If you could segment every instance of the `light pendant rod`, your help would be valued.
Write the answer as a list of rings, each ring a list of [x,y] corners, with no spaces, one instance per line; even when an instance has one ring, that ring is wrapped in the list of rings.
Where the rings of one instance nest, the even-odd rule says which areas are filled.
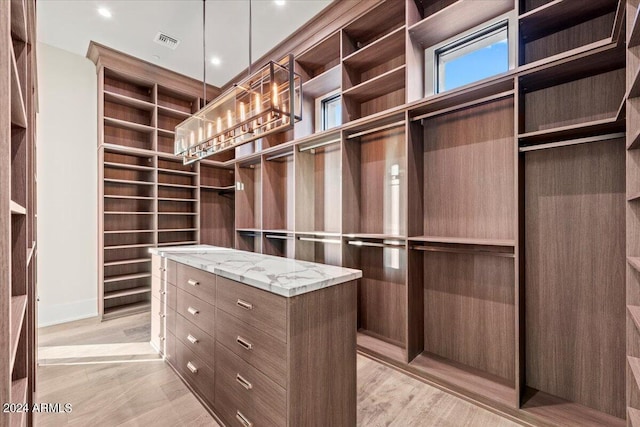
[[[206,0],[203,0],[202,5],[202,34],[203,62],[203,107],[207,102],[206,77],[206,34],[205,29],[206,31]],[[200,106],[197,107],[200,108]]]
[[[251,77],[252,65],[252,0],[249,0],[249,46],[248,51],[249,55],[248,74],[249,77]]]

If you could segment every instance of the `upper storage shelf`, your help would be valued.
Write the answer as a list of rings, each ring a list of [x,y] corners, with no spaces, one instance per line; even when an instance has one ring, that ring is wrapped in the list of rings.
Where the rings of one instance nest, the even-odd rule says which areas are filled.
[[[364,48],[398,28],[404,25],[405,14],[404,1],[393,0],[381,3],[366,14],[352,22],[343,29],[343,35],[342,56],[345,58],[357,51]]]
[[[464,0],[450,1],[437,2],[439,8],[435,7],[419,8],[423,19],[410,26],[408,30],[414,42],[426,48],[437,44],[454,36],[514,9],[514,0]]]

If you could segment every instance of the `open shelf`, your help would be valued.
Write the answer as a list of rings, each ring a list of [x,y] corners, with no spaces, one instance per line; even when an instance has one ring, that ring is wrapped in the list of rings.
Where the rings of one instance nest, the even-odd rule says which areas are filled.
[[[129,180],[117,179],[112,179],[106,178],[108,179],[104,179],[104,182],[109,183],[119,184],[136,185],[152,186],[156,184],[154,182],[140,181]]]
[[[524,34],[526,39],[534,39],[553,32],[566,28],[567,23],[581,22],[586,17],[598,16],[611,11],[614,11],[617,1],[611,0],[591,0],[586,2],[578,1],[553,0],[539,7],[524,13],[520,15],[519,20],[520,31]],[[609,35],[611,32],[611,28],[609,28]]]
[[[151,286],[140,286],[138,287],[132,288],[105,292],[104,297],[105,300],[123,297],[142,294],[149,293],[151,292]],[[108,283],[106,279],[104,283]]]
[[[614,116],[599,120],[595,120],[576,124],[556,127],[542,130],[523,133],[518,135],[519,142],[522,147],[551,142],[572,139],[576,139],[595,135],[620,132],[625,130],[625,123]]]
[[[23,95],[24,90],[21,86],[14,50],[12,45],[10,45],[12,67],[11,65],[11,78],[10,82],[11,86],[11,94],[10,98],[11,102],[11,124],[18,127],[25,128],[27,127],[27,115]]]
[[[12,200],[10,200],[10,213],[13,215],[26,215],[26,208],[17,203]]]
[[[401,89],[405,87],[405,65],[400,66],[343,91],[343,96],[351,98],[354,102],[363,103]]]
[[[640,333],[640,306],[627,306],[627,309],[635,325],[635,326],[638,330]]]
[[[158,168],[158,172],[161,173],[174,174],[178,175],[197,176],[198,174],[197,172],[180,170],[170,169]]]
[[[105,125],[112,126],[118,128],[139,132],[144,133],[152,133],[154,130],[154,128],[150,126],[132,122],[127,121],[119,119],[107,117],[104,118]]]
[[[632,27],[628,30],[629,32],[627,44],[627,47],[630,48],[640,45],[640,24],[639,20],[640,14],[640,8],[636,8],[636,13],[632,21]]]
[[[120,105],[151,112],[155,109],[155,105],[153,103],[142,100],[113,92],[105,91],[104,92],[104,100],[111,103]]]
[[[171,108],[162,105],[158,105],[157,107],[158,109],[158,113],[166,116],[171,117],[178,119],[184,120],[192,116],[192,113],[189,113]]]
[[[398,28],[403,26],[405,16],[405,6],[403,1],[391,1],[378,4],[363,15],[343,28],[342,47],[342,54],[344,59],[355,51],[364,49]]]
[[[525,391],[523,399],[522,410],[528,414],[534,415],[538,417],[542,420],[554,420],[555,425],[600,426],[624,427],[626,424],[624,420],[579,404],[527,387]]]
[[[22,295],[11,297],[11,313],[10,311],[11,327],[11,367],[13,367],[17,351],[22,329],[25,322],[24,321],[27,303],[27,295]]]
[[[515,387],[509,382],[499,377],[452,361],[427,352],[423,352],[417,356],[410,362],[409,367],[414,369],[435,381],[442,384],[452,385],[457,388],[466,390],[477,396],[482,396],[491,395],[492,399],[507,407],[513,407],[517,399]]]
[[[341,65],[337,65],[303,83],[303,95],[311,97],[315,99],[317,97],[323,95],[340,88],[341,80]]]
[[[110,319],[139,313],[149,311],[151,306],[150,302],[142,301],[144,302],[137,302],[129,304],[112,307],[106,307],[104,311],[103,319]]]
[[[357,346],[358,350],[364,351],[369,354],[372,354],[385,360],[400,363],[405,363],[406,358],[405,354],[405,350],[401,347],[374,337],[366,333],[358,332],[357,335]]]
[[[109,162],[106,161],[103,163],[105,167],[107,167],[119,169],[126,169],[140,171],[150,171],[148,172],[154,171],[155,167],[137,165],[133,164],[132,164]]]
[[[436,12],[431,14],[408,28],[409,33],[414,42],[424,48],[433,46],[454,36],[510,11],[514,8],[514,0],[471,1],[459,0],[451,3]]]
[[[633,267],[636,271],[640,272],[640,257],[627,257],[627,261],[630,266]]]
[[[24,0],[11,0],[10,4],[11,14],[11,35],[14,40],[18,40],[24,42],[28,42],[27,13]]]
[[[106,250],[118,250],[136,248],[140,248],[153,247],[156,245],[152,243],[145,243],[143,244],[135,244],[113,245],[105,245],[104,248]]]
[[[631,427],[640,427],[640,410],[631,407],[627,407],[627,414]]]
[[[105,277],[104,282],[105,283],[113,283],[118,282],[138,279],[151,277],[151,273],[137,273],[135,274],[129,274],[109,277]]]
[[[343,64],[354,70],[370,69],[385,63],[391,58],[404,55],[405,43],[405,27],[403,26],[387,34],[361,49],[354,52],[343,59]]]
[[[311,48],[296,57],[296,61],[308,78],[303,80],[307,82],[324,74],[329,70],[339,66],[340,62],[340,32],[335,32],[324,40],[316,44]]]
[[[199,243],[196,241],[191,240],[187,241],[174,241],[168,242],[158,243],[158,247],[176,246],[187,245],[193,245]]]
[[[126,259],[114,261],[106,262],[104,264],[105,267],[109,266],[128,265],[133,264],[137,264],[151,262],[151,258],[137,258],[133,259]]]
[[[28,378],[23,378],[12,381],[11,386],[11,401],[14,403],[23,403],[28,402],[27,398],[28,382]],[[13,424],[13,421],[11,426],[16,425],[25,425],[21,423]],[[22,414],[12,414],[12,421],[14,420],[13,415],[17,415],[19,416]],[[22,413],[23,418],[27,414]]]
[[[429,243],[437,243],[450,244],[467,245],[488,246],[511,247],[515,247],[515,241],[507,239],[493,239],[471,238],[444,237],[436,236],[415,236],[410,238],[407,240]]]

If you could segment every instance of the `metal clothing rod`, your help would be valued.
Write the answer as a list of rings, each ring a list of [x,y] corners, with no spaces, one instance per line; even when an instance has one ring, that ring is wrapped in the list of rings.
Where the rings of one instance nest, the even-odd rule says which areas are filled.
[[[402,121],[395,122],[390,124],[377,127],[353,134],[347,136],[347,139],[352,139],[379,131],[393,128],[397,127],[404,126],[405,122],[404,120],[400,120]]]
[[[284,235],[280,235],[268,234],[264,236],[269,239],[291,240],[293,239],[293,236]]]
[[[298,239],[301,241],[316,242],[320,243],[337,244],[341,244],[341,240],[337,239],[316,238],[299,237]]]
[[[327,141],[321,142],[311,145],[299,148],[299,152],[303,152],[333,144],[342,142],[341,141],[341,139],[335,139]]]
[[[511,258],[515,258],[515,254],[507,252],[496,252],[481,250],[477,250],[458,248],[441,247],[429,246],[419,246],[412,246],[411,249],[415,250],[433,252],[439,252],[454,253],[467,254],[478,255],[491,256]]]
[[[400,248],[404,248],[404,245],[387,243],[376,243],[372,242],[356,241],[348,241],[348,244],[355,246],[377,247],[383,247]]]
[[[269,161],[285,157],[288,157],[294,154],[292,150],[291,152],[287,152],[279,154],[274,155],[270,157],[267,157],[265,160]]]
[[[625,137],[625,133],[621,132],[620,133],[616,133],[583,138],[561,141],[543,144],[521,147],[519,149],[520,152],[524,152],[555,148],[573,145],[617,139]]]

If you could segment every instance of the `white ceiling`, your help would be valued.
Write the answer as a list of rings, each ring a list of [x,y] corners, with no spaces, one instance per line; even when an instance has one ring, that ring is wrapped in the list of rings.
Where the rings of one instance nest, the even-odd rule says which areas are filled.
[[[91,40],[202,81],[203,74],[202,51],[202,0],[39,0],[37,4],[38,41],[84,56]],[[207,12],[206,30],[207,70],[207,82],[217,86],[222,86],[247,67],[249,59],[248,46],[249,21],[248,14],[249,0],[208,0],[206,4]],[[280,42],[327,6],[332,0],[288,0],[281,6],[272,0],[253,0],[253,56],[254,61]],[[160,30],[181,41],[175,51],[155,43],[153,39]],[[99,7],[105,7],[111,11],[112,16],[109,20],[97,14]],[[215,56],[221,59],[221,65],[212,65],[210,59]]]

